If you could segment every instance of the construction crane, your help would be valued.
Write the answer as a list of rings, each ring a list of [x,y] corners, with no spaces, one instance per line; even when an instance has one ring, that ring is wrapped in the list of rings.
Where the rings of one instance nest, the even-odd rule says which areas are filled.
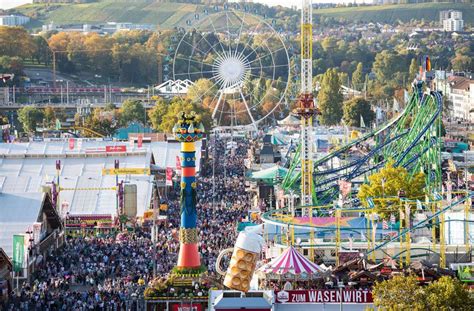
[[[299,104],[296,112],[301,118],[301,132],[300,136],[301,142],[301,150],[300,154],[301,162],[301,206],[313,206],[312,190],[313,186],[313,178],[312,173],[313,169],[312,158],[312,133],[313,117],[317,112],[313,97],[312,76],[312,0],[302,0],[301,23],[301,92],[298,100]]]

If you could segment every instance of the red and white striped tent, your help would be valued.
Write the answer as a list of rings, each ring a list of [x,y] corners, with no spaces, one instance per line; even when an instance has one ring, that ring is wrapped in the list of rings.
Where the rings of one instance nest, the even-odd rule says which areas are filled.
[[[279,256],[275,258],[269,263],[261,267],[259,270],[267,274],[269,273],[278,274],[284,274],[288,273],[296,275],[304,274],[309,275],[316,274],[325,271],[317,265],[306,258],[297,251],[294,247],[290,246]]]

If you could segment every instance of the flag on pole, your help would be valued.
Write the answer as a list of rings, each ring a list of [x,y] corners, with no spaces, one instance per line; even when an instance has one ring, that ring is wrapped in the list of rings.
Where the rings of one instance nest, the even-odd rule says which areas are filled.
[[[422,204],[420,200],[416,200],[417,208],[417,210],[423,210],[423,208]]]
[[[168,168],[170,167],[166,168],[166,186],[171,186],[173,185],[172,178],[172,168]]]
[[[394,214],[391,214],[390,217],[390,221],[392,225],[395,224],[396,220],[396,218]]]
[[[364,121],[362,115],[360,115],[360,126],[361,128],[365,128],[366,126]]]
[[[181,160],[179,156],[176,156],[176,169],[177,175],[181,175]]]
[[[389,229],[388,223],[384,218],[382,224],[382,229],[385,230]]]
[[[406,204],[405,206],[405,210],[406,218],[405,223],[407,228],[410,228],[410,215],[411,211],[410,204]]]
[[[24,242],[25,238],[24,235],[13,235],[13,270],[15,272],[21,272],[24,267],[24,259],[25,257],[24,252],[25,246]]]
[[[372,198],[370,197],[367,198],[367,203],[369,208],[374,208],[375,206],[375,205]]]

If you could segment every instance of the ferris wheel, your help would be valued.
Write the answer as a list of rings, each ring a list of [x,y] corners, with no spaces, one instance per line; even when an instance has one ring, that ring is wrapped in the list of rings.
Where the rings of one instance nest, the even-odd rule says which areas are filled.
[[[190,28],[181,38],[175,52],[173,64],[173,80],[188,80],[195,83],[202,79],[206,79],[206,88],[196,96],[199,103],[210,109],[216,126],[251,126],[256,129],[258,124],[282,108],[280,106],[286,94],[290,77],[290,63],[287,49],[278,32],[268,23],[259,17],[246,12],[234,11],[225,11],[207,15]]]

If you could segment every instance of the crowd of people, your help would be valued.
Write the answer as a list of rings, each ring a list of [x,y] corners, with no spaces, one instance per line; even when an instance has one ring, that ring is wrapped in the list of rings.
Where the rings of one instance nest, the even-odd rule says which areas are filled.
[[[167,220],[159,225],[156,232],[156,244],[152,243],[150,230],[138,228],[132,233],[99,237],[68,237],[63,247],[46,258],[37,268],[30,283],[23,283],[18,295],[13,295],[8,304],[1,307],[7,310],[75,310],[122,310],[140,300],[147,283],[155,276],[166,276],[175,265],[179,248],[178,234],[180,223],[179,188],[175,187],[165,199],[168,204]],[[224,140],[212,140],[210,147],[210,160],[203,163],[198,180],[198,202],[197,206],[201,261],[211,274],[215,271],[216,258],[221,250],[233,246],[236,236],[235,228],[238,222],[247,216],[250,203],[249,195],[245,192],[244,160],[248,147],[247,142],[241,141],[229,148]]]
[[[136,304],[139,296],[143,291],[146,283],[152,276],[152,247],[148,233],[138,230],[134,233],[124,236],[88,237],[67,238],[64,247],[51,254],[37,266],[33,274],[31,283],[23,283],[19,295],[13,295],[6,310],[113,310],[122,310],[128,305]]]

